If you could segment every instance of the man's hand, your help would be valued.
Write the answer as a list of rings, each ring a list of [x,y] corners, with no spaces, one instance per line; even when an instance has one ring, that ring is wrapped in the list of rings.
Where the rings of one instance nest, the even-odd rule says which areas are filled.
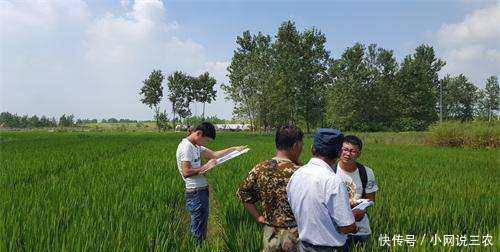
[[[257,220],[260,224],[265,224],[266,222],[265,217],[261,215],[261,216],[258,217]]]
[[[354,216],[356,221],[361,221],[364,217],[366,213],[366,211],[357,209],[353,209],[355,210],[352,210],[352,212]]]
[[[357,200],[353,199],[349,199],[350,207],[353,208],[358,205],[359,205],[359,202]]]
[[[217,163],[217,160],[215,159],[211,159],[202,167],[204,168],[201,168],[200,174],[204,174],[211,170]]]

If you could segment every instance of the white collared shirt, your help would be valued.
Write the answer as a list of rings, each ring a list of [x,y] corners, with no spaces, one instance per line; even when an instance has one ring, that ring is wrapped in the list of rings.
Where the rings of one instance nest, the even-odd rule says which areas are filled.
[[[287,194],[289,202],[297,222],[300,240],[305,241],[314,245],[327,246],[343,246],[346,241],[347,236],[339,232],[338,227],[349,226],[355,222],[350,206],[346,187],[340,178],[335,174],[330,166],[322,160],[317,158],[311,158],[308,164],[298,169],[292,176],[287,187]]]

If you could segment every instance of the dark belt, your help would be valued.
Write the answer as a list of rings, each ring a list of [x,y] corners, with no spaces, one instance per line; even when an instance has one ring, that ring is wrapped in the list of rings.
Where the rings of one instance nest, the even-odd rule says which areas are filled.
[[[203,187],[195,188],[190,188],[186,189],[186,193],[192,193],[205,190],[208,190],[209,187],[207,186]]]

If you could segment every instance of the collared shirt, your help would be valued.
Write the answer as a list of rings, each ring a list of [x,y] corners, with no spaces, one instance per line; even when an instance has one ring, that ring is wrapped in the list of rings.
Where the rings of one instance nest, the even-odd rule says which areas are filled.
[[[352,201],[358,200],[362,198],[362,193],[363,191],[361,179],[358,168],[353,172],[348,172],[341,168],[341,164],[339,162],[337,165],[337,174],[343,181],[348,191],[349,199]],[[378,190],[378,186],[376,181],[373,170],[366,166],[364,166],[367,174],[367,184],[365,190],[365,194],[374,193]],[[364,218],[358,222],[357,220],[356,224],[359,229],[355,235],[368,235],[372,233],[369,223],[369,219],[368,214],[365,214]]]
[[[176,156],[178,169],[181,174],[181,176],[185,182],[186,189],[191,189],[205,187],[209,185],[206,179],[203,175],[199,175],[193,176],[186,178],[182,175],[182,162],[186,161],[190,162],[192,169],[197,169],[201,168],[201,154],[207,149],[202,146],[197,146],[192,143],[185,137],[179,144],[176,152]]]
[[[289,180],[292,175],[299,167],[288,159],[276,157],[270,160],[265,161],[255,166],[248,174],[240,186],[237,191],[237,197],[242,201],[246,203],[255,203],[261,200],[263,208],[263,215],[270,226],[279,227],[296,227],[295,219],[287,200],[286,187]]]
[[[355,222],[350,206],[346,187],[338,176],[336,176],[332,169],[327,163],[320,159],[312,157],[309,163],[297,170],[290,179],[287,189],[288,199],[297,222],[299,234],[299,239],[314,245],[338,247],[345,244],[347,236],[339,232],[338,227],[349,226]]]

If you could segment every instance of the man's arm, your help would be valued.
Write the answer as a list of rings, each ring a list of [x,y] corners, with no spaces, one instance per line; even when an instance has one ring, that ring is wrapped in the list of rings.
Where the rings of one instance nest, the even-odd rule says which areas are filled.
[[[188,178],[189,177],[198,175],[203,174],[207,172],[213,168],[216,164],[218,162],[214,159],[210,159],[206,164],[201,167],[197,169],[193,169],[189,161],[183,161],[182,164],[182,174],[184,178]]]
[[[355,223],[355,218],[351,209],[348,196],[347,189],[345,185],[338,176],[330,179],[327,183],[327,192],[327,207],[330,215],[339,228],[339,231],[345,234],[350,233],[357,233],[357,227]]]
[[[250,203],[248,203],[244,202],[244,206],[247,211],[252,215],[252,217],[260,223],[263,224],[265,224],[265,220],[264,216],[261,215],[255,205],[256,204]]]
[[[377,183],[372,169],[368,168],[366,168],[367,178],[368,179],[367,184],[365,190],[365,196],[364,198],[372,201],[375,202],[375,195],[377,190],[378,192],[378,185]]]
[[[207,148],[202,152],[202,156],[206,158],[213,159],[217,159],[224,156],[229,153],[235,150],[241,150],[247,147],[245,146],[234,146],[229,148],[217,151],[213,151]]]
[[[258,172],[255,166],[248,174],[237,190],[236,195],[242,202],[245,208],[252,216],[255,219],[260,223],[265,223],[265,219],[259,212],[255,205],[255,203],[261,200],[260,195],[260,189],[257,184],[258,176]]]

